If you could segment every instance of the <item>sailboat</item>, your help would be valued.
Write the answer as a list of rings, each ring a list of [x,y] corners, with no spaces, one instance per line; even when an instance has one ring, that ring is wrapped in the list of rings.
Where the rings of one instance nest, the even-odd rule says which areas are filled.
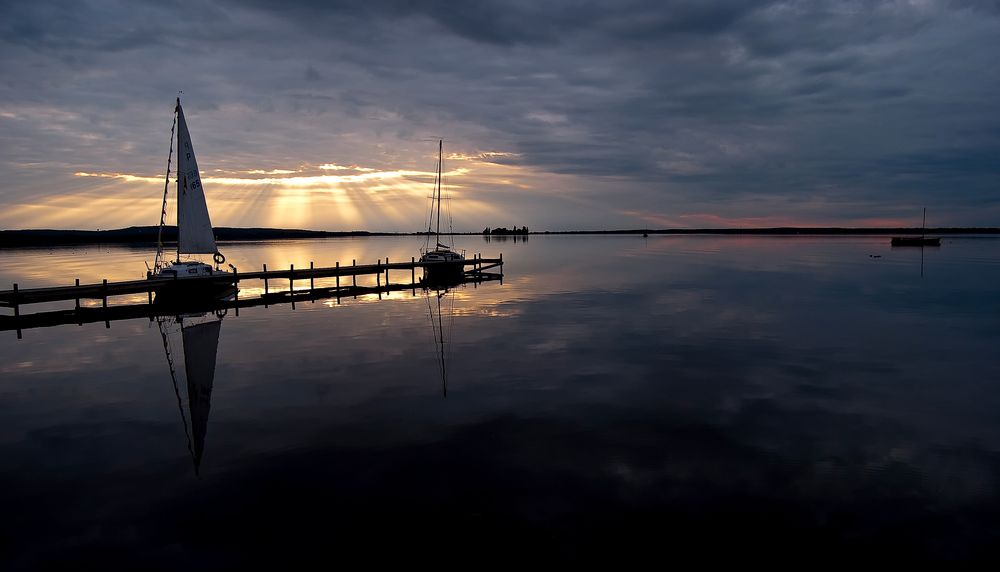
[[[161,335],[183,425],[188,442],[188,447],[196,476],[200,471],[200,465],[203,457],[217,357],[217,352],[222,320],[225,314],[215,313],[192,315],[182,315],[175,318],[159,318],[157,322]],[[171,350],[171,332],[174,325],[180,325],[190,426],[185,414],[174,361],[174,355]]]
[[[920,237],[891,237],[891,246],[940,246],[940,237],[926,237],[925,233],[926,225],[926,206],[923,210],[923,217]]]
[[[441,212],[443,161],[443,140],[439,140],[439,155],[434,190],[432,195],[431,214],[428,221],[427,242],[421,252],[420,263],[430,263],[424,266],[425,280],[445,280],[461,277],[464,271],[465,253],[455,251],[453,244],[446,245],[441,242]],[[431,250],[429,243],[432,236],[435,240],[435,247]],[[433,232],[430,224],[436,220]]]
[[[150,278],[168,278],[186,281],[182,284],[185,294],[190,294],[196,283],[199,290],[220,291],[232,291],[232,284],[226,281],[210,280],[192,281],[188,279],[231,276],[219,267],[226,259],[218,250],[207,206],[205,194],[185,117],[178,97],[176,101],[171,137],[171,145],[168,160],[154,266],[146,276]],[[163,234],[166,218],[171,159],[173,154],[174,134],[176,132],[177,158],[177,247],[176,258],[169,262],[164,251]],[[191,259],[182,260],[181,255],[212,254],[215,266]]]

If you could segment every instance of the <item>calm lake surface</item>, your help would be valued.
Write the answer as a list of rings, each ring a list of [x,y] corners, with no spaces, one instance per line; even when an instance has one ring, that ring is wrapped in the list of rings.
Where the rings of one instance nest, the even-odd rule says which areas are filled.
[[[452,561],[475,567],[503,562],[626,560],[633,558],[804,558],[806,564],[860,556],[890,559],[997,559],[1000,522],[1000,238],[946,237],[940,249],[889,248],[888,237],[532,236],[526,243],[459,236],[458,246],[490,258],[504,253],[504,280],[456,287],[445,293],[420,291],[257,307],[216,315],[61,326],[0,333],[0,565],[17,569],[72,565],[136,569],[227,568],[312,561],[340,563],[348,558]],[[94,247],[0,250],[0,285],[23,288],[143,277],[149,249]],[[222,245],[223,252],[241,271],[341,264],[410,260],[422,240],[390,237]],[[239,296],[254,297],[264,285],[247,282]],[[390,278],[408,282],[409,271]]]

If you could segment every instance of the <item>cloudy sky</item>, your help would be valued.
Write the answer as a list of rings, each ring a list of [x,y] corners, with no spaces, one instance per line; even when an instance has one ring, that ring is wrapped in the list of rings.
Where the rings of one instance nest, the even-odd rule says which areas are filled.
[[[528,225],[532,230],[809,225],[919,225],[920,207],[927,206],[931,225],[1000,225],[1000,2],[993,0],[826,1],[660,0],[575,1],[241,0],[35,0],[0,4],[0,228],[110,228],[158,222],[174,100],[180,90],[215,225],[408,231],[424,229],[439,137],[445,140],[445,178],[455,231],[480,230],[486,226]]]

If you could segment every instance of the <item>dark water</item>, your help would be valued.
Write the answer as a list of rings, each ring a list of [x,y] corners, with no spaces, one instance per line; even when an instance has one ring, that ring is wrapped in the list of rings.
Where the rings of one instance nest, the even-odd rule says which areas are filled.
[[[170,570],[389,560],[460,563],[472,567],[556,560],[573,562],[742,558],[793,559],[810,566],[838,559],[996,559],[1000,526],[1000,239],[948,238],[940,249],[889,249],[887,238],[587,237],[533,237],[527,242],[464,240],[468,251],[505,255],[505,281],[434,291],[254,308],[157,324],[146,319],[30,330],[0,334],[0,563],[16,569],[63,566]],[[96,248],[0,251],[0,280],[25,287],[142,276],[145,250]],[[393,238],[233,245],[223,250],[242,269],[408,258],[420,245]],[[208,363],[211,392],[190,397],[191,387],[204,382]],[[443,329],[446,382],[441,374],[438,323]],[[172,380],[160,328],[169,342],[176,380]],[[214,325],[186,337],[183,326]]]

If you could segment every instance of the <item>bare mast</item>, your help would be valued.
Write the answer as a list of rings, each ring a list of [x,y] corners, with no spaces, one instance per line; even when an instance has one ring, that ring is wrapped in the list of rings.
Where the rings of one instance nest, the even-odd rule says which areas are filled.
[[[181,201],[182,183],[181,179],[183,175],[181,172],[181,155],[182,151],[181,146],[181,133],[182,129],[178,128],[176,134],[177,138],[178,160],[178,170],[176,183],[177,187],[177,199],[176,203],[177,209],[177,247],[176,262],[180,263],[181,238],[180,234],[181,218]],[[179,119],[181,112],[179,95],[176,100],[175,117]]]
[[[443,140],[439,140],[439,159],[437,173],[437,183],[436,187],[437,197],[437,216],[436,249],[441,247],[440,239],[440,218],[441,196],[442,163],[442,156]]]

